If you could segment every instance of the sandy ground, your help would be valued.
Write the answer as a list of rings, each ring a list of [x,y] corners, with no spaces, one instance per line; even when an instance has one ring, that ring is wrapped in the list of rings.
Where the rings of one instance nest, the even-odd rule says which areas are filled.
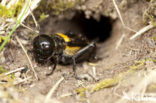
[[[130,92],[134,93],[138,93],[140,96],[142,92],[145,93],[150,93],[154,91],[149,89],[150,85],[146,85],[146,81],[143,79],[150,74],[150,71],[154,70],[155,65],[153,61],[148,61],[148,58],[155,59],[155,42],[153,38],[156,36],[156,30],[152,29],[140,36],[132,40],[128,39],[135,33],[123,27],[120,20],[117,18],[112,21],[112,29],[110,38],[103,42],[97,43],[97,51],[96,56],[101,58],[100,60],[92,64],[88,62],[84,62],[77,65],[77,71],[78,75],[83,75],[92,72],[94,68],[96,71],[96,75],[97,81],[92,78],[88,80],[77,80],[71,75],[73,74],[71,65],[66,66],[58,65],[56,70],[53,75],[48,77],[44,75],[49,71],[49,67],[43,65],[41,66],[34,61],[31,51],[29,54],[38,76],[40,80],[35,82],[34,79],[30,80],[29,82],[22,85],[27,91],[26,96],[33,100],[37,98],[40,102],[43,101],[48,92],[63,75],[67,75],[68,78],[63,81],[54,93],[53,96],[54,100],[51,101],[61,103],[122,103],[150,103],[151,101],[127,99],[121,99],[124,97],[124,93],[129,94]],[[142,22],[142,16],[147,6],[145,0],[141,1],[141,0],[137,1],[133,0],[133,1],[129,3],[126,7],[121,10],[121,12],[124,21],[127,26],[137,31],[138,31],[145,26]],[[86,91],[86,95],[81,97],[79,94],[75,94],[74,90],[81,87],[86,87],[90,85],[98,83],[98,82],[108,78],[112,78],[120,74],[129,70],[131,66],[135,64],[137,60],[138,61],[143,61],[141,60],[145,60],[145,64],[140,68],[134,72],[128,74],[116,85],[108,88],[104,88],[92,93]],[[30,68],[28,61],[23,51],[15,41],[14,45],[10,45],[10,48],[6,48],[4,52],[4,56],[5,60],[1,61],[3,66],[9,70],[12,70],[19,67],[26,65]],[[65,19],[59,19],[56,17],[50,17],[42,23],[40,31],[48,34],[54,32],[65,32],[71,30],[75,32],[83,33],[82,28],[71,22]],[[31,46],[32,40],[25,38],[26,45],[25,46],[29,51],[33,47]],[[23,31],[18,34],[20,39],[24,41],[25,33],[23,28],[19,28],[19,31]],[[88,1],[87,6],[89,5],[94,6],[94,3]],[[123,38],[121,43],[118,48],[117,46],[118,43],[123,36]],[[145,83],[140,88],[140,83]],[[72,95],[63,96],[70,93]],[[29,75],[33,75],[33,74],[29,72]],[[136,95],[133,96],[137,98]],[[96,3],[100,2],[100,0],[97,2]],[[118,2],[122,0],[118,0]]]

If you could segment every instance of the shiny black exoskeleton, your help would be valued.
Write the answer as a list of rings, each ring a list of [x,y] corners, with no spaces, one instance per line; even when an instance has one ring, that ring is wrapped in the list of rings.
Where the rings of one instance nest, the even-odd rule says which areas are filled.
[[[79,62],[86,60],[88,60],[93,57],[94,57],[95,53],[95,51],[96,47],[94,42],[89,42],[86,38],[81,35],[71,34],[72,33],[67,34],[57,33],[56,34],[50,35],[41,34],[34,38],[33,43],[33,51],[35,59],[38,63],[40,63],[44,64],[50,61],[51,62],[55,65],[54,66],[52,70],[48,75],[52,74],[53,73],[55,69],[57,64],[59,63],[64,64],[73,64],[73,69],[75,77],[77,77],[76,70],[76,63]]]

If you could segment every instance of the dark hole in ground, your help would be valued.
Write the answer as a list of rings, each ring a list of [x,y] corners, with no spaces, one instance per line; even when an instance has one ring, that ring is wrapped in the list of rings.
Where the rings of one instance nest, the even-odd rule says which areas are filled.
[[[96,39],[99,41],[97,42],[102,42],[106,40],[111,36],[111,32],[113,23],[113,20],[109,17],[101,16],[99,21],[98,21],[91,17],[90,19],[86,19],[84,13],[77,13],[71,21],[72,22],[80,28],[83,33],[82,34],[86,35],[88,38],[92,40]]]
[[[99,21],[96,20],[92,17],[89,19],[86,18],[84,13],[82,12],[76,12],[75,16],[71,19],[70,20],[66,18],[60,19],[59,20],[58,16],[52,16],[52,19],[50,19],[50,18],[46,20],[42,23],[39,25],[41,25],[41,29],[40,32],[43,33],[48,32],[46,31],[50,29],[50,34],[52,33],[59,32],[63,30],[63,33],[70,32],[68,31],[75,33],[73,34],[82,33],[80,34],[85,35],[91,40],[99,40],[97,41],[102,42],[106,40],[110,37],[111,37],[111,33],[112,29],[113,21],[110,17],[101,16]]]

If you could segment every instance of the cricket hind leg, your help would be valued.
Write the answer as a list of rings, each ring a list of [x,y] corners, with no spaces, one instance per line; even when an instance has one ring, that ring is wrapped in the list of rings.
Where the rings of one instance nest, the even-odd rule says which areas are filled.
[[[96,52],[97,54],[97,49],[96,45],[92,48],[93,49],[91,54],[90,52],[89,58],[86,60],[89,62],[94,62],[94,63],[99,61],[100,60],[102,59],[99,57],[97,57]]]
[[[95,47],[95,42],[93,42],[89,44],[88,45],[81,49],[73,56],[72,57],[73,65],[73,69],[74,75],[76,79],[80,79],[77,74],[76,69],[76,59],[81,56],[85,53],[90,49],[93,48],[93,50],[96,46]]]

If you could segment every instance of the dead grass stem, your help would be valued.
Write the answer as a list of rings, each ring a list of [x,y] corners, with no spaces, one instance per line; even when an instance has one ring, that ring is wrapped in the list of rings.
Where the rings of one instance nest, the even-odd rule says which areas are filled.
[[[56,89],[57,89],[60,84],[64,79],[64,77],[61,77],[60,80],[57,81],[57,82],[51,89],[47,95],[44,101],[44,103],[48,103],[48,102]]]
[[[20,40],[16,35],[16,39],[20,45],[26,56],[28,60],[31,67],[31,69],[33,72],[36,79],[36,80],[40,80],[39,79],[35,70],[33,66],[32,62],[29,57],[26,50],[25,49]]]
[[[112,0],[116,10],[119,16],[121,22],[124,28],[125,28],[131,31],[135,32],[137,31],[127,26],[124,21],[122,17],[119,9],[115,1],[116,0]]]

